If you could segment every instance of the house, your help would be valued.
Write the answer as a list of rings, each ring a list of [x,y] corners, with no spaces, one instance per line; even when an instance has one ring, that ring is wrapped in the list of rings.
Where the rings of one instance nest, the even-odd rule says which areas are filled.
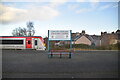
[[[101,35],[90,35],[86,34],[85,30],[81,30],[83,31],[81,33],[77,32],[76,33],[72,33],[72,44],[84,44],[92,46],[107,46],[113,44],[120,43],[120,30],[118,30],[115,32],[109,33],[105,32],[101,32]],[[68,44],[70,44],[70,41],[54,41],[55,45]],[[44,39],[46,44],[47,46],[47,38]]]
[[[75,36],[72,41],[72,44],[84,44],[91,45],[92,43],[92,42],[88,35],[78,35],[80,36]]]
[[[116,32],[116,37],[117,43],[120,43],[120,32],[119,28]]]
[[[108,46],[108,45],[120,43],[120,30],[118,30],[115,32],[109,33],[105,32],[101,32],[101,35],[90,35],[86,34],[84,30],[83,29],[82,33],[78,33],[78,31],[75,36],[75,32],[73,38],[72,37],[73,41],[72,43],[75,44],[86,44],[92,46]]]
[[[101,37],[97,35],[90,35],[86,34],[84,30],[83,29],[81,33],[77,32],[76,33],[72,33],[72,44],[84,44],[92,46],[100,46],[100,41]],[[70,41],[60,41],[59,44],[70,44]]]
[[[116,30],[118,31],[110,33],[105,32],[101,32],[101,46],[107,46],[108,45],[120,43],[120,30]]]
[[[86,34],[84,30],[82,32],[78,34],[78,32],[77,32],[75,37],[75,32],[73,37],[72,40],[72,44],[84,44],[92,46],[100,46],[100,36],[96,35],[90,35]]]
[[[101,46],[101,45],[100,41],[101,37],[100,35],[91,35],[92,39],[93,37],[93,42],[95,46]]]

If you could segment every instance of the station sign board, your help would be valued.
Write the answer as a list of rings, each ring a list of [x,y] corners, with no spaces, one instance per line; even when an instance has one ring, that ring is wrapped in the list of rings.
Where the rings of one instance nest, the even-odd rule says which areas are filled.
[[[48,33],[49,39],[50,40],[71,40],[71,30],[49,30],[49,35]]]

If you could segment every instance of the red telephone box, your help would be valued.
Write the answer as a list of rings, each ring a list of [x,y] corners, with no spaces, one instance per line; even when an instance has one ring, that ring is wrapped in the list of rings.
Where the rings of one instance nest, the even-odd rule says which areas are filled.
[[[26,38],[26,48],[32,48],[32,39],[30,38]]]

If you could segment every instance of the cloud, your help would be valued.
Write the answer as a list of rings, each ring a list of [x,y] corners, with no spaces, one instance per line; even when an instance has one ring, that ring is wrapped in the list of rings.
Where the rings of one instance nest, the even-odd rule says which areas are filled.
[[[77,15],[78,14],[88,12],[92,11],[92,9],[90,8],[83,8],[79,10],[76,10]]]
[[[57,1],[58,2],[65,1],[63,0],[1,0],[1,2],[52,2]],[[68,1],[71,2],[77,2],[75,1],[80,2],[85,2],[94,1],[94,2],[98,0],[70,0]],[[101,2],[119,2],[119,0],[99,0]]]
[[[73,5],[68,5],[68,9],[72,10],[76,9],[79,5],[75,4],[71,4]]]
[[[117,8],[118,6],[118,4],[112,6],[113,8]]]
[[[50,0],[0,0],[3,2],[48,2]]]
[[[75,0],[78,2],[119,2],[119,0]]]
[[[0,22],[4,23],[13,22],[11,21],[16,21],[15,18],[20,16],[26,13],[26,10],[22,9],[19,9],[15,8],[2,5],[0,5],[0,13],[1,11],[0,16]]]
[[[25,9],[21,9],[13,7],[6,6],[4,5],[0,5],[0,23],[1,21],[3,25],[4,24],[14,22],[26,21],[31,20],[36,20],[43,21],[52,19],[60,14],[59,13],[56,9],[54,9],[48,6],[29,6],[29,8]]]
[[[91,6],[93,8],[95,8],[98,4],[100,1],[101,0],[90,0]]]
[[[99,2],[101,0],[90,0],[90,2]]]
[[[85,2],[85,0],[75,0],[78,2]]]
[[[59,12],[55,9],[48,6],[42,6],[38,7],[30,6],[32,7],[28,9],[29,16],[28,17],[28,18],[40,20],[48,20],[53,18],[59,15]]]
[[[98,9],[100,10],[104,10],[111,7],[112,5],[111,4],[107,4],[107,5],[102,6]]]
[[[82,8],[78,10],[74,10],[76,11],[74,12],[78,14],[88,12],[95,10],[96,7],[100,1],[101,0],[75,0],[78,2],[89,2],[90,6],[89,8]],[[79,6],[74,6],[76,5],[68,7],[70,9],[71,7],[71,10],[77,8]]]
[[[98,9],[102,11],[103,10],[110,8],[117,8],[118,6],[118,4],[109,4],[102,6]]]
[[[37,4],[31,5],[26,5],[25,8],[19,9],[21,8],[17,8],[14,6],[10,6],[10,5],[8,6],[4,5],[0,5],[0,23],[4,24],[14,22],[26,21],[31,20],[36,20],[43,21],[52,19],[59,15],[61,13],[57,10],[57,6],[58,7],[62,5],[67,2],[70,2],[67,0],[50,0],[47,5],[35,5]],[[91,5],[92,6],[88,8],[84,8],[77,10],[75,9],[78,8],[79,5],[74,5],[68,6],[69,9],[74,10],[75,10],[75,13],[80,14],[80,13],[89,12],[95,10],[95,9],[97,5],[100,1],[101,0],[87,0],[88,1],[89,1]],[[98,9],[102,10],[106,9],[112,6],[110,5],[106,5],[101,7]],[[86,0],[76,0],[78,2],[85,2]],[[113,7],[117,7],[115,4]],[[39,0],[42,1],[44,0]],[[36,1],[38,0],[34,0]]]
[[[49,6],[54,8],[59,6],[67,2],[69,0],[51,0]]]

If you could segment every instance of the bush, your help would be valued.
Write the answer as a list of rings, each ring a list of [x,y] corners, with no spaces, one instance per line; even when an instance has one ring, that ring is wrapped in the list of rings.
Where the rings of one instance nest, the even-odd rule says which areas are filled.
[[[102,50],[120,50],[119,46],[120,48],[120,43],[116,43],[118,44],[114,44],[106,46],[100,46],[95,49]]]
[[[73,44],[73,48],[79,48],[86,49],[90,48],[90,46],[85,44]]]
[[[120,43],[116,43],[118,44],[114,44],[106,46],[101,46],[97,47],[84,44],[72,44],[72,48],[77,49],[90,49],[94,50],[92,49],[97,50],[120,50]],[[55,46],[52,42],[50,46],[52,46],[49,48],[56,50],[63,50],[70,49],[70,44],[65,44],[61,46]]]
[[[109,49],[112,50],[118,50],[120,45],[120,44],[116,43],[118,44],[109,45]]]
[[[70,44],[65,44],[61,46],[59,46],[51,45],[51,49],[60,50],[69,49],[70,48]],[[92,49],[92,46],[91,46],[84,44],[72,44],[72,48],[76,48],[85,49]]]
[[[98,50],[105,50],[105,46],[100,46],[95,48]]]

